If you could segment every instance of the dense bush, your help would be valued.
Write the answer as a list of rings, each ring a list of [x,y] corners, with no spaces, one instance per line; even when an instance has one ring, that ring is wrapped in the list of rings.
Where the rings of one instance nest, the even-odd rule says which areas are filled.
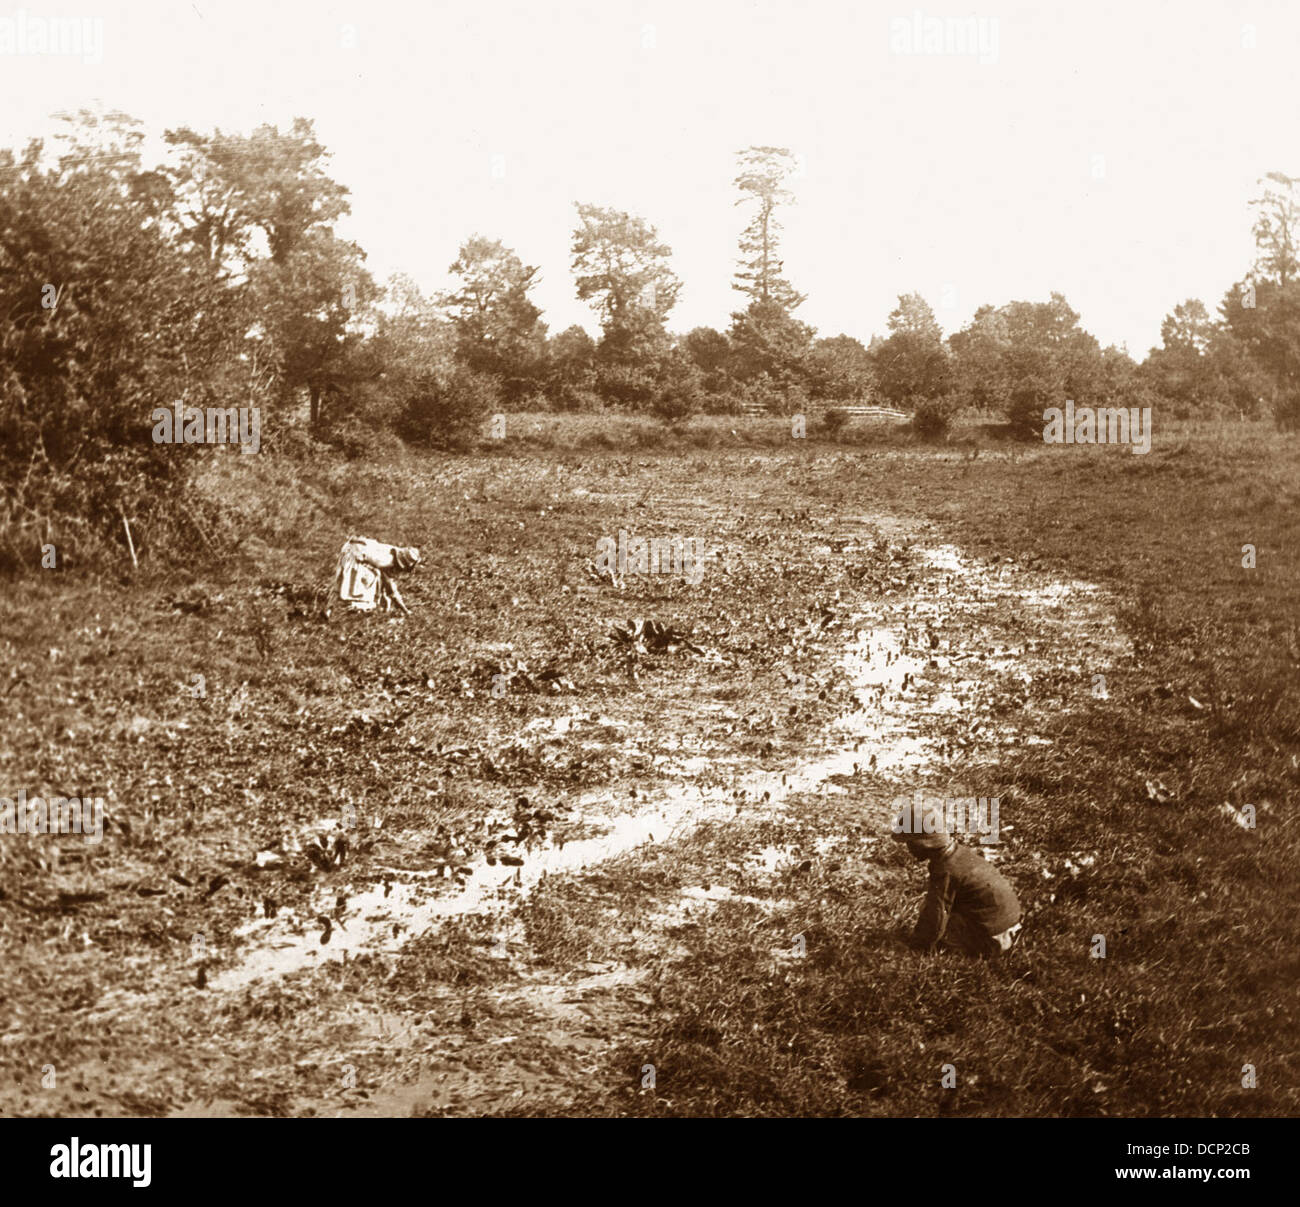
[[[595,383],[593,378],[591,381],[578,383],[564,382],[553,388],[549,398],[555,409],[568,412],[591,413],[602,411],[605,407],[605,399],[594,389]]]
[[[18,479],[6,483],[0,509],[0,572],[12,573],[39,568],[82,571],[93,566],[122,572],[132,569],[131,545],[140,564],[151,562],[182,565],[193,561],[216,543],[211,534],[220,523],[220,503],[193,492],[188,470],[213,459],[242,457],[236,450],[213,450],[190,446],[157,446],[151,444],[101,451],[93,457],[58,465],[38,457]]]
[[[675,357],[666,367],[667,371],[661,375],[658,390],[651,406],[652,412],[667,423],[674,424],[683,422],[701,409],[703,394],[701,387],[701,374],[690,362]]]
[[[651,413],[670,423],[680,422],[700,410],[703,399],[703,374],[683,352],[670,349],[656,359],[635,363],[610,362],[600,365],[595,380],[596,391],[609,405],[621,409]]]
[[[356,414],[348,414],[322,428],[313,444],[323,443],[339,451],[349,460],[393,460],[401,455],[403,448],[400,438],[389,428],[375,424]]]
[[[1012,384],[1007,407],[1007,419],[1014,435],[1022,440],[1042,439],[1044,428],[1043,414],[1046,408],[1064,406],[1065,396],[1063,387],[1057,382],[1046,376],[1030,375]]]
[[[446,376],[426,379],[408,399],[398,424],[398,434],[410,442],[437,448],[464,448],[471,444],[483,420],[501,405],[498,382],[492,377],[459,365]]]
[[[957,399],[950,394],[939,397],[931,398],[915,397],[909,401],[908,407],[912,412],[911,429],[914,434],[924,440],[938,441],[946,438],[957,410]]]
[[[818,422],[818,429],[823,435],[836,440],[849,421],[849,415],[847,411],[841,408],[828,408],[821,416]]]
[[[630,410],[648,410],[657,397],[659,387],[656,374],[651,367],[618,363],[602,364],[596,374],[596,392],[612,406]]]

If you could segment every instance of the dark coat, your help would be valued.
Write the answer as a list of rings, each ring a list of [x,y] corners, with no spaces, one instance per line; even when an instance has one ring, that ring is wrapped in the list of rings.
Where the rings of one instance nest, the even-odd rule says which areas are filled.
[[[932,948],[943,939],[952,918],[959,914],[965,929],[991,938],[1019,922],[1022,913],[1015,892],[1006,878],[973,847],[958,844],[950,853],[937,855],[930,860],[930,873],[927,893],[912,939],[914,946]]]

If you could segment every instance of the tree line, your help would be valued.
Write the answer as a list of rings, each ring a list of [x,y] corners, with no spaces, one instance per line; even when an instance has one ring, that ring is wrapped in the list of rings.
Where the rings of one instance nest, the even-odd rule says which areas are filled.
[[[138,445],[156,406],[260,406],[286,417],[301,409],[315,438],[344,440],[385,428],[411,441],[454,442],[493,409],[633,409],[676,421],[697,412],[759,407],[780,413],[871,399],[906,408],[937,430],[961,407],[1001,414],[1028,433],[1041,428],[1041,411],[1070,397],[1080,405],[1160,405],[1163,413],[1275,414],[1284,424],[1296,422],[1300,355],[1300,283],[1297,279],[1298,180],[1272,172],[1253,203],[1257,260],[1225,293],[1215,316],[1196,298],[1179,303],[1163,322],[1160,343],[1139,365],[1123,348],[1101,347],[1063,297],[982,306],[964,328],[945,338],[930,307],[918,293],[905,293],[869,346],[845,334],[823,337],[795,315],[805,298],[788,279],[781,251],[781,215],[793,201],[796,159],[785,147],[751,146],[737,156],[737,204],[747,212],[733,285],[742,299],[727,328],[672,333],[667,325],[681,289],[669,249],[651,223],[626,211],[577,203],[570,261],[576,295],[591,305],[600,325],[598,338],[576,325],[552,335],[531,295],[539,273],[497,237],[469,236],[449,269],[457,286],[435,297],[401,274],[380,285],[366,269],[364,250],[335,233],[349,207],[349,190],[328,173],[329,154],[306,119],[245,134],[169,129],[162,163],[145,164],[141,123],[119,112],[65,114],[59,137],[0,152],[0,441],[7,468],[17,473]]]

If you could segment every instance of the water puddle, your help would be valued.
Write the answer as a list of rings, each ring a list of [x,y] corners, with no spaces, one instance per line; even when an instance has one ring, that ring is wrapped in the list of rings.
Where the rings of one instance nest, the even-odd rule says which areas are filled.
[[[1017,665],[1022,650],[982,650],[979,655],[943,647],[937,635],[946,617],[1011,606],[1052,628],[1109,631],[1100,598],[1091,584],[1058,581],[1038,588],[1008,580],[1007,565],[986,566],[966,559],[954,546],[918,551],[924,563],[940,573],[920,584],[917,593],[854,618],[855,638],[841,654],[841,665],[852,683],[858,705],[832,727],[840,748],[784,770],[750,772],[724,788],[688,783],[659,790],[652,805],[632,814],[610,815],[608,792],[590,792],[573,801],[575,814],[601,830],[597,836],[539,846],[512,864],[474,860],[470,877],[452,893],[437,873],[397,873],[405,878],[349,896],[342,912],[335,908],[336,885],[318,889],[321,919],[304,932],[302,918],[257,919],[234,933],[249,944],[238,962],[211,977],[210,987],[226,991],[363,953],[397,952],[411,938],[444,919],[505,909],[545,877],[575,872],[628,853],[647,843],[679,838],[703,822],[731,817],[747,802],[775,803],[792,794],[811,792],[838,776],[851,777],[861,769],[895,773],[922,768],[936,756],[933,721],[969,708],[965,701],[990,670]],[[323,916],[336,915],[327,930]]]

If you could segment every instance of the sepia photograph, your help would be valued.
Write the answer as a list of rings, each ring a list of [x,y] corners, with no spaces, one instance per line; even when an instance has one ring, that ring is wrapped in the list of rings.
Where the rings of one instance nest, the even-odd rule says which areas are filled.
[[[1261,1183],[1300,1102],[1300,13],[1291,0],[972,0],[282,0],[32,0],[0,8],[0,1118],[15,1188],[180,1193],[204,1145],[212,1191],[332,1192],[378,1185],[348,1150],[393,1151],[391,1177],[423,1167],[434,1120],[857,1120],[851,1150],[877,1161],[922,1144],[1059,1179]]]

